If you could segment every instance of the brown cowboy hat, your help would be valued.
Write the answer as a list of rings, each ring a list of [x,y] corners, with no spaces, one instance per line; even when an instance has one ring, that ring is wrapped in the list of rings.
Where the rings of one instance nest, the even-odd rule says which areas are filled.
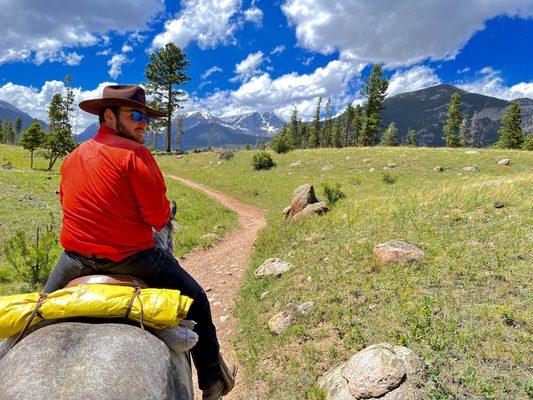
[[[145,92],[143,88],[137,85],[110,85],[103,88],[103,98],[86,100],[79,103],[79,106],[82,110],[98,116],[101,110],[108,107],[115,107],[124,106],[136,108],[148,115],[155,117],[162,117],[167,114],[164,113],[149,107],[146,104]]]

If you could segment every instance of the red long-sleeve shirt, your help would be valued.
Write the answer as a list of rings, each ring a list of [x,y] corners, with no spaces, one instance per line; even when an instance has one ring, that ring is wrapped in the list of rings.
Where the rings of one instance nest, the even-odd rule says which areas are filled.
[[[166,186],[161,172],[151,153],[142,145],[119,136],[109,127],[102,125],[94,138],[83,143],[66,158],[61,168],[62,177],[59,194],[63,212],[63,221],[60,239],[63,248],[88,257],[105,258],[115,261],[119,261],[134,253],[153,247],[154,243],[151,228],[159,230],[165,225],[169,218],[169,201],[166,196]]]

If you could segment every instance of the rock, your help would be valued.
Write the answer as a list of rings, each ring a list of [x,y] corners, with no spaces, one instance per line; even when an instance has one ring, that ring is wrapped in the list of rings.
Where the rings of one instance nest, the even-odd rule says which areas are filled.
[[[205,292],[209,292],[213,290],[212,289],[211,287],[206,287],[205,290]]]
[[[306,237],[303,241],[307,243],[311,243],[325,239],[325,237],[323,234],[313,233],[308,237]]]
[[[473,150],[467,150],[469,151],[465,151],[465,154],[473,155],[475,154],[479,154],[479,151]]]
[[[494,207],[495,208],[503,208],[504,206],[505,205],[501,202],[497,201],[496,202],[495,201],[493,205]]]
[[[369,163],[373,160],[369,159],[363,159],[362,162],[365,163]]]
[[[497,165],[504,166],[510,166],[510,164],[511,164],[509,159],[502,159],[497,162]]]
[[[297,161],[295,162],[290,164],[289,167],[293,167],[301,165],[302,163],[301,161]]]
[[[321,201],[320,202],[314,203],[306,207],[301,211],[294,216],[294,219],[299,219],[307,217],[313,215],[320,215],[328,211],[328,207],[326,206],[325,202]]]
[[[474,166],[467,166],[469,167],[465,167],[464,166],[463,171],[468,172],[476,172],[477,170],[478,169]]]
[[[397,164],[395,163],[389,163],[388,162],[387,167],[392,168],[396,168],[397,166]]]
[[[301,304],[297,307],[297,314],[300,315],[306,315],[310,314],[314,311],[315,307],[315,303],[313,301],[309,301]]]
[[[263,292],[260,296],[260,300],[264,300],[271,292],[270,291],[267,291]]]
[[[313,186],[310,184],[305,184],[300,186],[294,191],[289,208],[288,212],[284,211],[284,215],[287,217],[296,215],[298,213],[310,204],[317,203],[318,201],[315,194]]]
[[[258,267],[254,273],[255,277],[272,276],[272,275],[279,276],[283,273],[288,271],[293,268],[291,265],[277,258],[271,258],[266,260],[262,263],[260,267]]]
[[[373,173],[374,171],[375,173],[375,168],[373,167],[369,169],[369,172]]]
[[[282,212],[282,213],[286,219],[289,215],[291,207],[289,206],[287,206]]]
[[[216,240],[218,237],[218,235],[214,233],[209,233],[204,235],[199,239],[210,240]]]
[[[294,312],[290,311],[283,311],[271,317],[268,322],[268,326],[270,330],[278,335],[282,334],[285,331],[291,326],[295,318]]]
[[[348,156],[344,159],[349,160],[352,158],[349,156]]]
[[[436,166],[433,170],[433,171],[438,172],[443,172],[444,170],[445,169],[441,166],[440,165]]]
[[[376,258],[380,261],[386,263],[392,263],[406,261],[415,261],[425,256],[424,251],[416,246],[399,240],[394,240],[388,242],[376,245],[373,251]]]
[[[228,320],[228,316],[226,315],[220,317],[220,322],[223,323],[227,321]]]
[[[346,362],[329,371],[318,380],[319,386],[326,391],[326,399],[331,400],[382,399],[389,400],[410,400],[421,397],[422,392],[419,387],[427,378],[423,361],[411,350],[402,346],[393,346],[387,343],[383,343],[368,347],[355,354]]]
[[[176,158],[182,158],[185,156],[181,154],[179,155],[177,155]]]

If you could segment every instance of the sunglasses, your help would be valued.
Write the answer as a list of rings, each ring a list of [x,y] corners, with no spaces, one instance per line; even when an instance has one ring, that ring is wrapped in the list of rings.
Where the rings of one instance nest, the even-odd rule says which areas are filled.
[[[133,121],[139,123],[137,122],[141,122],[144,118],[145,123],[148,125],[150,124],[150,116],[145,114],[141,112],[136,110],[131,110],[133,111],[126,111],[124,112],[129,112]]]

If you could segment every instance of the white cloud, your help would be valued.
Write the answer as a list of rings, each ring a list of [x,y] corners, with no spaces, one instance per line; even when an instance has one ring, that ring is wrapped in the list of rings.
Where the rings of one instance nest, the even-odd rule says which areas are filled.
[[[278,45],[272,50],[270,54],[272,55],[276,55],[281,53],[286,49],[285,45]]]
[[[333,110],[343,108],[354,98],[350,84],[354,78],[360,75],[364,65],[340,60],[330,61],[324,68],[318,68],[310,74],[298,74],[294,72],[273,78],[267,73],[252,77],[235,90],[220,90],[205,98],[191,97],[191,103],[187,105],[187,109],[207,109],[215,115],[231,115],[255,110],[260,111],[273,111],[284,117],[288,117],[293,107],[298,107],[299,113],[304,119],[312,119],[316,102],[318,96],[331,97]]]
[[[10,82],[0,87],[0,99],[6,101],[32,116],[46,122],[48,106],[54,94],[59,93],[65,95],[65,84],[60,81],[54,80],[52,81],[46,81],[40,89],[32,87],[17,85]],[[78,134],[82,131],[89,125],[97,121],[97,117],[82,111],[77,106],[81,100],[96,98],[102,97],[103,88],[114,82],[103,82],[92,90],[84,90],[74,87],[73,90],[75,97],[75,109],[72,121],[73,128]]]
[[[257,7],[257,6],[253,5],[253,6],[243,12],[245,20],[253,23],[258,26],[262,26],[262,22],[263,14],[262,10]]]
[[[165,22],[165,31],[157,35],[152,42],[152,47],[159,48],[172,41],[182,48],[186,47],[191,41],[197,41],[198,45],[201,49],[213,48],[220,44],[226,44],[233,39],[233,34],[239,25],[235,18],[241,6],[241,0],[181,0],[181,10],[176,18]]]
[[[287,0],[282,4],[282,9],[291,24],[295,26],[299,46],[328,55],[339,50],[342,59],[353,59],[369,63],[385,63],[389,67],[411,65],[428,58],[436,60],[453,58],[472,36],[476,32],[483,29],[486,20],[502,14],[526,18],[533,15],[532,0],[459,0],[437,1],[415,0],[379,1],[355,0]]]
[[[302,63],[303,65],[308,66],[310,65],[314,58],[312,55],[311,57],[309,57],[303,60]]]
[[[235,70],[238,79],[247,79],[254,75],[259,74],[259,67],[264,60],[263,57],[264,55],[262,51],[259,51],[255,53],[250,53],[247,57],[235,66]]]
[[[52,0],[45,1],[23,0],[2,0],[0,10],[0,20],[8,24],[0,36],[0,64],[8,62],[23,61],[31,61],[38,64],[48,61],[55,61],[74,64],[81,62],[80,56],[76,53],[64,52],[67,48],[92,46],[105,39],[105,33],[112,30],[122,34],[142,28],[146,28],[146,23],[165,8],[160,0],[94,0],[87,2]],[[125,19],[117,10],[128,10],[128,15]]]
[[[127,57],[123,54],[115,54],[109,61],[108,59],[107,65],[110,66],[108,73],[111,78],[115,79],[120,75],[122,71],[121,70],[123,64],[127,62]]]
[[[213,74],[217,72],[222,72],[222,70],[221,68],[217,66],[213,66],[204,72],[201,76],[202,80],[206,79],[207,78]]]
[[[524,97],[533,98],[533,82],[523,82],[510,86],[506,86],[500,71],[495,70],[491,67],[485,67],[478,72],[482,75],[478,78],[466,83],[457,84],[457,86],[464,90],[471,92],[482,94],[507,100],[511,100]]]
[[[127,44],[123,44],[122,49],[121,47],[121,52],[124,53],[130,52],[133,51],[133,47],[132,46]]]
[[[457,70],[457,72],[458,74],[465,73],[470,71],[470,67],[465,67],[465,68]]]
[[[406,70],[399,70],[394,73],[390,79],[387,94],[388,96],[392,96],[398,93],[417,90],[436,85],[442,82],[432,69],[426,66],[416,66]]]
[[[109,49],[106,49],[96,52],[96,55],[110,55],[112,51],[108,48]]]

